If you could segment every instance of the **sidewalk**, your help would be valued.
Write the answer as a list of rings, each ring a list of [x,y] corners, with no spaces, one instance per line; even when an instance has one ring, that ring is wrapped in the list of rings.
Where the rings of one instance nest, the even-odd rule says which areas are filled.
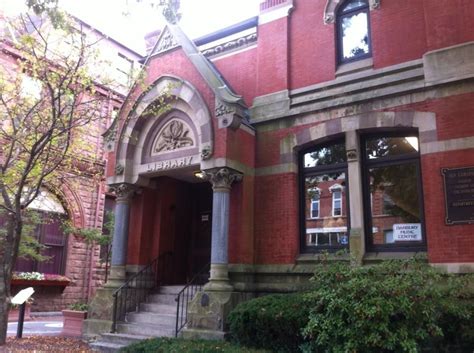
[[[32,313],[32,320],[24,322],[23,331],[23,336],[34,335],[40,335],[57,336],[61,334],[63,325],[63,319],[61,314],[45,315],[37,316]],[[9,322],[8,325],[7,336],[16,336],[17,330],[17,322]]]

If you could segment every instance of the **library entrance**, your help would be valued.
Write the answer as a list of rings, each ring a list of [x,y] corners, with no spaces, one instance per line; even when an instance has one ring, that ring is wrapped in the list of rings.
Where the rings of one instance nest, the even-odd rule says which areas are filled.
[[[211,250],[212,208],[212,188],[209,182],[189,182],[167,177],[158,177],[156,181],[157,199],[156,197],[154,224],[154,248],[160,255],[166,253],[170,254],[165,276],[167,284],[185,284],[210,262]]]

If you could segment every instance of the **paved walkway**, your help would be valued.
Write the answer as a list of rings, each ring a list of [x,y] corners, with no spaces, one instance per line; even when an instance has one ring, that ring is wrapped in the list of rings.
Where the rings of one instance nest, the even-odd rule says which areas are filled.
[[[63,320],[61,316],[54,316],[50,317],[36,317],[33,321],[24,321],[23,332],[23,336],[34,335],[46,335],[55,336],[59,335],[62,331],[63,324]],[[16,336],[17,330],[17,322],[9,322],[8,325],[7,336]]]

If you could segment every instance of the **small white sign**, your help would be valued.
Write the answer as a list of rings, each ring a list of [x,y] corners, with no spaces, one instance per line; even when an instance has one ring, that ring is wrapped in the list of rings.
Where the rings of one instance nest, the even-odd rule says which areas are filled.
[[[421,227],[421,223],[408,223],[406,224],[393,224],[393,241],[422,241]]]
[[[12,298],[11,303],[16,305],[20,305],[27,301],[31,296],[34,292],[34,289],[31,287],[27,287],[29,288],[24,289],[19,292]]]

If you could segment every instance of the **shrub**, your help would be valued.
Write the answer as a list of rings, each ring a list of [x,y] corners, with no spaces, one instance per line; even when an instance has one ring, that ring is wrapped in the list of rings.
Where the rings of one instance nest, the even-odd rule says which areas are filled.
[[[231,312],[228,318],[230,329],[230,338],[233,342],[250,347],[269,349],[275,352],[296,352],[304,340],[301,333],[308,320],[308,310],[304,302],[304,296],[300,293],[286,294],[270,295],[247,301],[240,304]]]
[[[248,349],[242,350],[242,347],[236,346],[224,341],[194,340],[187,340],[171,338],[155,338],[153,339],[145,340],[128,346],[120,350],[121,353],[239,353],[243,352],[254,353],[265,353],[264,351]]]
[[[77,303],[70,304],[68,308],[70,309],[68,310],[79,311],[88,311],[88,304],[84,303],[76,302]]]
[[[463,330],[463,324],[469,324],[473,312],[463,301],[464,278],[442,275],[428,265],[414,260],[388,261],[376,265],[361,267],[352,267],[347,263],[335,263],[328,266],[323,265],[313,276],[314,289],[306,295],[307,302],[311,307],[308,323],[304,332],[310,342],[303,347],[306,352],[368,352],[419,352],[425,347],[435,347],[434,342],[444,342],[449,346],[446,340],[455,330]],[[450,325],[459,326],[453,329]]]

